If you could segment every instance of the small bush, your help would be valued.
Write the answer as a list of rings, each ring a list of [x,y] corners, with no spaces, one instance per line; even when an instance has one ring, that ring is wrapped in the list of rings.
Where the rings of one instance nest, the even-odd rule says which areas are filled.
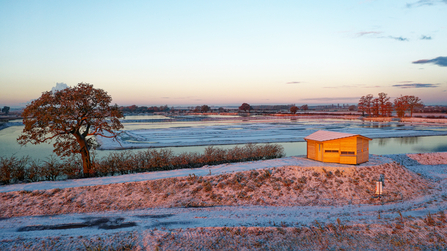
[[[11,181],[24,181],[26,177],[26,165],[29,159],[29,157],[24,157],[20,158],[13,156],[12,156],[8,158],[6,157],[0,157],[0,182],[4,184],[8,184],[13,182]]]
[[[28,180],[32,182],[34,182],[39,181],[42,175],[41,172],[43,171],[41,170],[42,162],[39,160],[32,160],[28,163],[28,167],[26,170],[26,175]]]
[[[81,159],[76,157],[72,157],[72,158],[65,160],[62,165],[62,174],[66,175],[66,177],[70,179],[82,177],[82,163]],[[95,173],[98,165],[98,163],[94,162],[94,168]]]
[[[50,156],[47,160],[48,161],[44,161],[44,165],[41,167],[42,173],[41,173],[45,178],[46,180],[55,181],[57,178],[62,172],[62,166],[63,166],[54,156]]]

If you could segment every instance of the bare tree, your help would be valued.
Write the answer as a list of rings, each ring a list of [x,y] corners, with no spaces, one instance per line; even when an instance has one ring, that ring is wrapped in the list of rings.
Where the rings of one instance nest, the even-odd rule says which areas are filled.
[[[239,110],[242,110],[246,112],[252,110],[252,107],[247,103],[243,103],[239,108]]]
[[[363,116],[365,115],[365,112],[368,116],[372,115],[373,96],[372,94],[367,94],[369,95],[363,96],[361,97],[358,104],[358,110],[361,111]]]
[[[296,112],[300,109],[296,106],[294,105],[290,107],[290,112],[294,114],[296,114]]]
[[[405,116],[405,112],[409,107],[408,100],[407,96],[401,96],[395,99],[394,100],[394,108],[396,112],[398,117],[403,117]]]
[[[303,105],[300,107],[301,110],[306,111],[309,109],[307,104]]]
[[[37,144],[48,142],[53,140],[54,152],[59,156],[69,156],[76,153],[81,154],[83,162],[83,169],[84,175],[89,175],[92,171],[92,166],[89,149],[98,146],[93,136],[101,136],[111,138],[117,138],[116,130],[122,129],[123,127],[119,119],[124,117],[117,105],[110,106],[112,99],[103,89],[95,89],[92,85],[85,83],[80,83],[76,86],[53,92],[51,91],[42,93],[42,96],[28,104],[22,113],[24,126],[22,135],[17,140],[20,145],[24,145],[28,143]]]
[[[200,109],[202,113],[206,113],[211,110],[209,106],[207,105],[202,105]]]
[[[366,105],[365,96],[362,96],[359,101],[358,104],[358,111],[362,112],[362,116],[365,116],[366,109]]]
[[[376,98],[372,100],[371,111],[372,116],[377,117],[379,117],[380,113],[380,100],[377,98]]]
[[[201,106],[196,106],[193,111],[193,112],[197,112],[197,113],[201,111]]]
[[[380,116],[381,116],[385,117],[387,113],[387,102],[389,102],[390,98],[391,97],[387,97],[387,94],[383,92],[382,92],[378,94],[379,98],[378,96],[377,100],[379,107],[379,112]]]
[[[393,107],[393,103],[389,101],[387,102],[386,103],[384,107],[384,116],[389,117],[393,116],[392,115]]]
[[[407,98],[408,108],[410,111],[410,117],[414,116],[413,115],[414,109],[421,108],[425,107],[424,106],[424,105],[419,97],[413,96],[406,96]]]

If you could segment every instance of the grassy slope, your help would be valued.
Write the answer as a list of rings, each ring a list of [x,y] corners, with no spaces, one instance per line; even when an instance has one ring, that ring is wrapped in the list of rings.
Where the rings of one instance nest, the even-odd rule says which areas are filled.
[[[143,208],[162,207],[195,207],[225,205],[267,205],[290,206],[339,205],[377,203],[373,198],[375,183],[374,179],[378,179],[381,173],[385,173],[386,181],[384,202],[390,202],[411,199],[425,194],[431,186],[429,182],[396,163],[391,163],[371,167],[353,168],[352,171],[335,169],[331,171],[321,168],[285,167],[201,177],[195,176],[116,184],[36,191],[19,191],[0,194],[0,217],[5,217],[33,215],[59,214],[121,210],[131,210]]]

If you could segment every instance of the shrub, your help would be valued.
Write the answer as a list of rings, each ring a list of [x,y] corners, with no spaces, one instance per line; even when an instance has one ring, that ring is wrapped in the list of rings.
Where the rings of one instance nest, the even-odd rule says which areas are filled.
[[[9,158],[3,157],[0,158],[0,182],[4,184],[9,184],[11,181],[12,177],[12,173],[13,165],[15,158],[15,156],[13,156]]]
[[[47,161],[44,161],[44,165],[41,168],[42,172],[41,173],[45,178],[47,180],[55,181],[57,178],[62,172],[62,165],[53,155],[48,158],[47,157]]]
[[[29,157],[24,157],[20,158],[13,156],[12,156],[8,158],[6,157],[1,157],[0,160],[0,182],[4,184],[8,184],[12,182],[13,180],[18,181],[24,181],[26,177],[26,165],[29,159]]]
[[[39,160],[32,160],[28,163],[28,167],[26,170],[26,176],[29,181],[34,182],[39,181],[42,175],[41,172],[43,171],[41,170],[42,162]]]
[[[62,165],[62,171],[61,169],[62,174],[66,175],[66,177],[70,179],[82,177],[82,161],[79,157],[75,156],[72,157],[64,161]],[[98,164],[97,162],[93,162],[93,170],[95,171]]]

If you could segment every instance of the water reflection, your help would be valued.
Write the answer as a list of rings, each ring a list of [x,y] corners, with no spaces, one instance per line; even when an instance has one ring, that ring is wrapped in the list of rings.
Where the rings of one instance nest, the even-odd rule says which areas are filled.
[[[362,124],[361,127],[366,128],[384,128],[393,127],[393,125],[391,124],[384,124],[380,123],[382,124],[376,123],[371,123],[367,124]]]
[[[411,144],[409,145],[417,144],[419,140],[419,137],[407,137],[403,138],[394,138],[396,139],[393,139],[401,144],[408,144],[406,145]]]
[[[426,147],[422,146],[415,148],[417,151],[422,152],[447,152],[447,144],[442,144],[444,145],[440,145],[431,147]]]
[[[383,146],[387,145],[388,141],[389,143],[391,139],[389,138],[381,138],[377,139],[374,139],[375,142],[379,142],[378,143],[379,146]]]
[[[374,141],[377,145],[381,146],[385,146],[389,144],[391,144],[396,145],[396,144],[400,145],[404,144],[405,145],[413,145],[418,143],[420,137],[403,137],[401,138],[382,138],[374,139]]]

